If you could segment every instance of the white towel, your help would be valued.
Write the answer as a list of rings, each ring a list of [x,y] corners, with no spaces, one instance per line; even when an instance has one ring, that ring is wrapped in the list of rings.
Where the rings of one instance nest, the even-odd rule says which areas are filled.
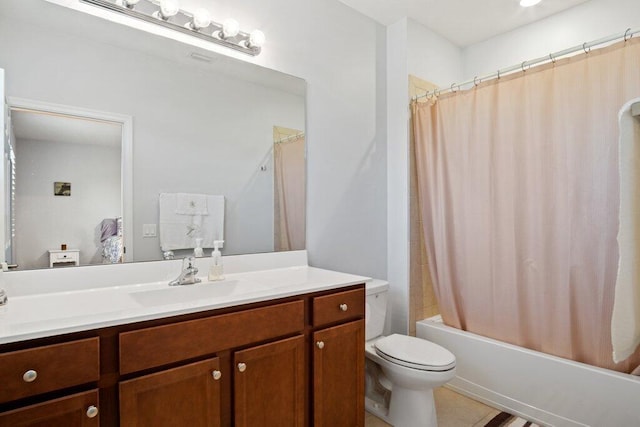
[[[176,214],[187,215],[208,215],[207,202],[207,195],[202,194],[180,193],[176,193]]]
[[[204,195],[208,214],[204,215],[193,215],[177,214],[178,198],[178,193],[160,193],[159,198],[159,233],[161,250],[187,249],[196,247],[195,238],[203,238],[202,248],[212,248],[214,240],[224,240],[224,196]]]
[[[619,261],[611,325],[611,332],[614,362],[618,363],[626,359],[633,354],[640,343],[640,275],[637,267],[640,263],[640,141],[640,123],[631,116],[631,105],[640,101],[638,98],[626,104],[619,113],[620,135],[619,147],[620,201],[618,240],[619,254]]]

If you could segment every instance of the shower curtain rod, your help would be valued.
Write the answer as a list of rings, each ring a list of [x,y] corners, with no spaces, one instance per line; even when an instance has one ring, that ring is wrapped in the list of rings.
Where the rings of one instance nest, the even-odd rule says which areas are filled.
[[[550,62],[554,62],[561,57],[583,50],[585,53],[589,53],[592,47],[614,41],[620,39],[628,40],[636,34],[640,33],[640,28],[633,30],[629,28],[623,33],[610,36],[576,46],[541,57],[535,59],[524,61],[520,64],[501,69],[494,73],[479,77],[477,76],[470,80],[460,83],[453,83],[450,87],[442,89],[435,89],[414,97],[414,101],[426,97],[428,98],[442,94],[459,90],[464,86],[473,84],[475,86],[485,81],[494,79],[519,70],[525,71],[535,65]]]
[[[300,133],[290,135],[281,139],[277,141],[275,141],[275,143],[279,143],[288,142],[288,141],[303,137],[305,134],[304,132],[300,132]]]

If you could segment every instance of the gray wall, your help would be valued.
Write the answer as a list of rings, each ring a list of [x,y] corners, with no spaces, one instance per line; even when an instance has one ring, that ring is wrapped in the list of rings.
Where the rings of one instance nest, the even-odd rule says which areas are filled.
[[[101,263],[100,240],[100,222],[106,218],[114,218],[120,214],[120,147],[94,146],[86,144],[73,144],[62,141],[50,142],[20,139],[15,141],[16,163],[16,195],[15,199],[16,233],[15,241],[16,259],[20,269],[49,268],[49,249],[60,249],[60,244],[67,244],[68,249],[80,249],[80,264]],[[71,182],[71,196],[53,196],[55,181]]]

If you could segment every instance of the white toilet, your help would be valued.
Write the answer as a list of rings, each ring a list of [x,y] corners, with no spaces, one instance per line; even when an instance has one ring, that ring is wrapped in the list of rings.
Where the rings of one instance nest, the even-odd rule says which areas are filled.
[[[382,336],[385,322],[387,303],[388,283],[381,280],[374,280],[366,284],[366,344],[365,352],[367,360],[366,399],[366,409],[396,427],[436,427],[437,423],[433,394],[433,389],[446,383],[455,377],[456,357],[443,347],[423,339],[404,335],[395,334],[388,336]]]

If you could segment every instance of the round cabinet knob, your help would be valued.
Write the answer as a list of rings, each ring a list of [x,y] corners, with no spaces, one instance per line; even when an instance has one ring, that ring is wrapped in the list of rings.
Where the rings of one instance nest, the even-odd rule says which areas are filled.
[[[239,372],[244,372],[246,369],[246,364],[244,363],[238,363],[237,367],[238,367]]]
[[[97,407],[92,405],[87,408],[86,415],[89,418],[93,418],[97,416],[99,412]]]
[[[348,309],[348,305],[344,303],[342,305],[341,303],[339,307],[341,311],[346,312]]]
[[[37,372],[34,370],[27,370],[23,375],[23,380],[26,382],[32,382],[36,380],[37,376]]]
[[[323,349],[325,344],[324,343],[323,341],[318,341],[317,340],[316,345],[319,349]]]
[[[214,370],[212,373],[214,380],[219,380],[221,377],[222,376],[221,371],[217,370]]]

